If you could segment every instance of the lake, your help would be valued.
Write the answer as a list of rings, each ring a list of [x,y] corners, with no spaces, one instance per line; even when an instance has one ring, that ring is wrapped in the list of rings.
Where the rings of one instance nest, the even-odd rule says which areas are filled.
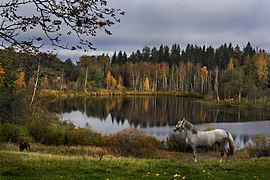
[[[166,140],[168,136],[173,133],[172,129],[179,119],[186,117],[187,120],[196,125],[199,129],[204,130],[209,126],[225,129],[231,132],[235,140],[236,148],[241,148],[245,146],[254,139],[255,136],[263,133],[270,137],[270,112],[266,109],[240,109],[224,107],[209,106],[202,103],[193,98],[166,96],[114,96],[112,97],[99,97],[77,98],[51,103],[49,105],[49,110],[58,114],[62,121],[70,121],[78,127],[83,127],[90,128],[104,134],[114,133],[129,127],[139,128],[146,133],[162,140]]]

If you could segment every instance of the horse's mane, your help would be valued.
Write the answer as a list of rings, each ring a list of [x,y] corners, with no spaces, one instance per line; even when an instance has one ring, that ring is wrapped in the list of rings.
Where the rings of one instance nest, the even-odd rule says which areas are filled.
[[[194,126],[194,125],[189,122],[185,120],[185,124],[184,125],[186,129],[190,130],[193,134],[198,134],[196,133],[200,130]]]

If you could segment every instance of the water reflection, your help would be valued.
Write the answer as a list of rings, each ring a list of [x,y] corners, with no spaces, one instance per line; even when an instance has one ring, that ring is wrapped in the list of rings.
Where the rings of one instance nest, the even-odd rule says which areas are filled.
[[[243,146],[253,138],[254,133],[250,133],[249,129],[255,130],[257,134],[265,133],[269,136],[269,123],[265,120],[270,120],[270,113],[262,109],[256,111],[208,106],[207,106],[195,100],[197,99],[179,97],[167,96],[162,97],[158,96],[138,96],[126,97],[121,96],[117,97],[103,97],[77,98],[48,104],[50,110],[59,114],[63,120],[69,120],[78,126],[83,127],[90,127],[104,134],[116,132],[128,127],[133,127],[140,128],[147,133],[164,140],[172,133],[172,127],[180,118],[185,117],[191,122],[203,130],[209,125],[219,128],[228,129],[226,130],[232,131],[234,138],[241,147]],[[248,123],[253,121],[253,124]]]

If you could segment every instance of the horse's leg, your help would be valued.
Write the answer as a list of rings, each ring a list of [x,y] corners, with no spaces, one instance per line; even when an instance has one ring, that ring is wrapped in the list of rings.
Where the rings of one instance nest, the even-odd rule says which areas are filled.
[[[222,148],[220,151],[220,161],[221,163],[224,155],[224,150]]]
[[[224,156],[225,152],[227,156],[227,160],[228,160],[229,154],[229,152],[227,148],[226,147],[226,142],[225,144],[221,144],[220,149],[220,161],[221,163]]]
[[[193,151],[194,161],[197,162],[197,158],[196,147],[192,147]]]
[[[229,159],[230,154],[230,150],[228,148],[224,147],[226,155],[227,155],[226,161],[230,160]]]

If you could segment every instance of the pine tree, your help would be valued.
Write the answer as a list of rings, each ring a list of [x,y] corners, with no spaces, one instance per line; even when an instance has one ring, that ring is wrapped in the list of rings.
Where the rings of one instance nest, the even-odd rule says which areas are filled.
[[[117,58],[116,51],[115,51],[112,57],[111,62],[112,64],[116,64],[117,62]]]

